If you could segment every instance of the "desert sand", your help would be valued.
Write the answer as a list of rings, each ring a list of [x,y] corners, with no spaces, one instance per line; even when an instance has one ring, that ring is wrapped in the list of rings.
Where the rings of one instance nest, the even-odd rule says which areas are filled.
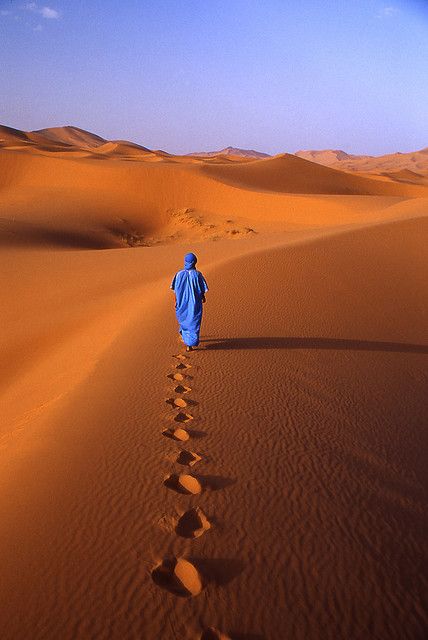
[[[2,408],[0,462],[0,614],[3,639],[166,639],[230,638],[234,640],[423,639],[427,631],[427,516],[428,262],[426,257],[428,188],[419,178],[349,173],[288,154],[252,159],[238,155],[174,156],[125,141],[108,141],[73,127],[25,133],[5,127],[0,131],[0,281],[2,320],[0,397]],[[186,251],[194,250],[209,284],[199,349],[186,355],[177,333],[170,282]]]
[[[400,152],[378,156],[371,156],[367,155],[361,156],[349,154],[341,150],[318,150],[298,151],[295,155],[302,158],[328,166],[345,171],[378,175],[404,182],[417,182],[427,184],[428,178],[428,147],[417,151],[404,153]]]

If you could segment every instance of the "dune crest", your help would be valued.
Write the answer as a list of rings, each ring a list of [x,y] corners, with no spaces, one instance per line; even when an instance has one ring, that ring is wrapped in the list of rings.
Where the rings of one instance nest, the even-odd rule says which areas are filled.
[[[341,170],[371,174],[377,174],[384,175],[386,171],[388,175],[393,176],[397,173],[410,171],[409,177],[413,178],[414,172],[417,172],[418,177],[428,178],[428,147],[418,151],[403,153],[398,152],[379,156],[361,155],[352,155],[340,150],[327,150],[299,151],[294,154],[297,156],[327,166]]]

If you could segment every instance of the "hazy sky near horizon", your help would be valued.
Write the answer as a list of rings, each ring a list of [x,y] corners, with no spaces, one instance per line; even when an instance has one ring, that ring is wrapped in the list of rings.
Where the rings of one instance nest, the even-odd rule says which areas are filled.
[[[25,130],[72,124],[111,139],[128,139],[152,148],[178,153],[218,149],[229,145],[275,153],[305,149],[338,148],[354,154],[380,154],[428,147],[428,2],[424,0],[236,0],[50,0],[40,2],[0,1],[0,123]]]

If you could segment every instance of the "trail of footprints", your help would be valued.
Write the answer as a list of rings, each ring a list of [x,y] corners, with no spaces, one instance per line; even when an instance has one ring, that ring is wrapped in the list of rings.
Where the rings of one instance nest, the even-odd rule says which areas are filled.
[[[178,395],[165,401],[174,409],[179,411],[173,417],[174,425],[163,430],[162,435],[179,443],[184,443],[203,434],[194,430],[189,430],[185,425],[194,419],[188,408],[198,404],[194,401],[188,398],[187,394],[191,391],[191,387],[186,384],[190,377],[186,372],[192,366],[189,361],[189,357],[182,354],[178,354],[173,356],[179,363],[174,365],[174,372],[167,376],[174,384],[174,392]],[[192,597],[198,595],[204,587],[204,577],[193,563],[183,557],[166,558],[153,569],[151,575],[154,583],[177,596],[184,597]],[[197,506],[186,510],[179,518],[175,527],[175,532],[178,536],[189,539],[195,539],[205,534],[211,527],[211,523],[202,509]],[[203,486],[200,480],[190,473],[172,473],[163,480],[166,487],[180,494],[191,495],[197,495],[202,492]],[[190,469],[203,459],[198,453],[181,447],[177,452],[175,462]],[[230,640],[230,638],[216,629],[211,627],[203,630],[200,640]]]

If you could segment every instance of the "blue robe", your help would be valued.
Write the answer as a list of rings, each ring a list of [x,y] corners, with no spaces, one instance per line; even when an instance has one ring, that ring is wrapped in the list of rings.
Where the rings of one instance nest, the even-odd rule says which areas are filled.
[[[180,329],[179,330],[184,342],[188,346],[197,346],[199,343],[199,335],[202,318],[203,306],[202,299],[208,288],[206,281],[202,273],[195,269],[196,257],[194,254],[187,254],[185,262],[185,267],[182,271],[177,272],[172,281],[171,288],[175,291],[176,301],[175,310]],[[193,258],[186,259],[191,256]]]

